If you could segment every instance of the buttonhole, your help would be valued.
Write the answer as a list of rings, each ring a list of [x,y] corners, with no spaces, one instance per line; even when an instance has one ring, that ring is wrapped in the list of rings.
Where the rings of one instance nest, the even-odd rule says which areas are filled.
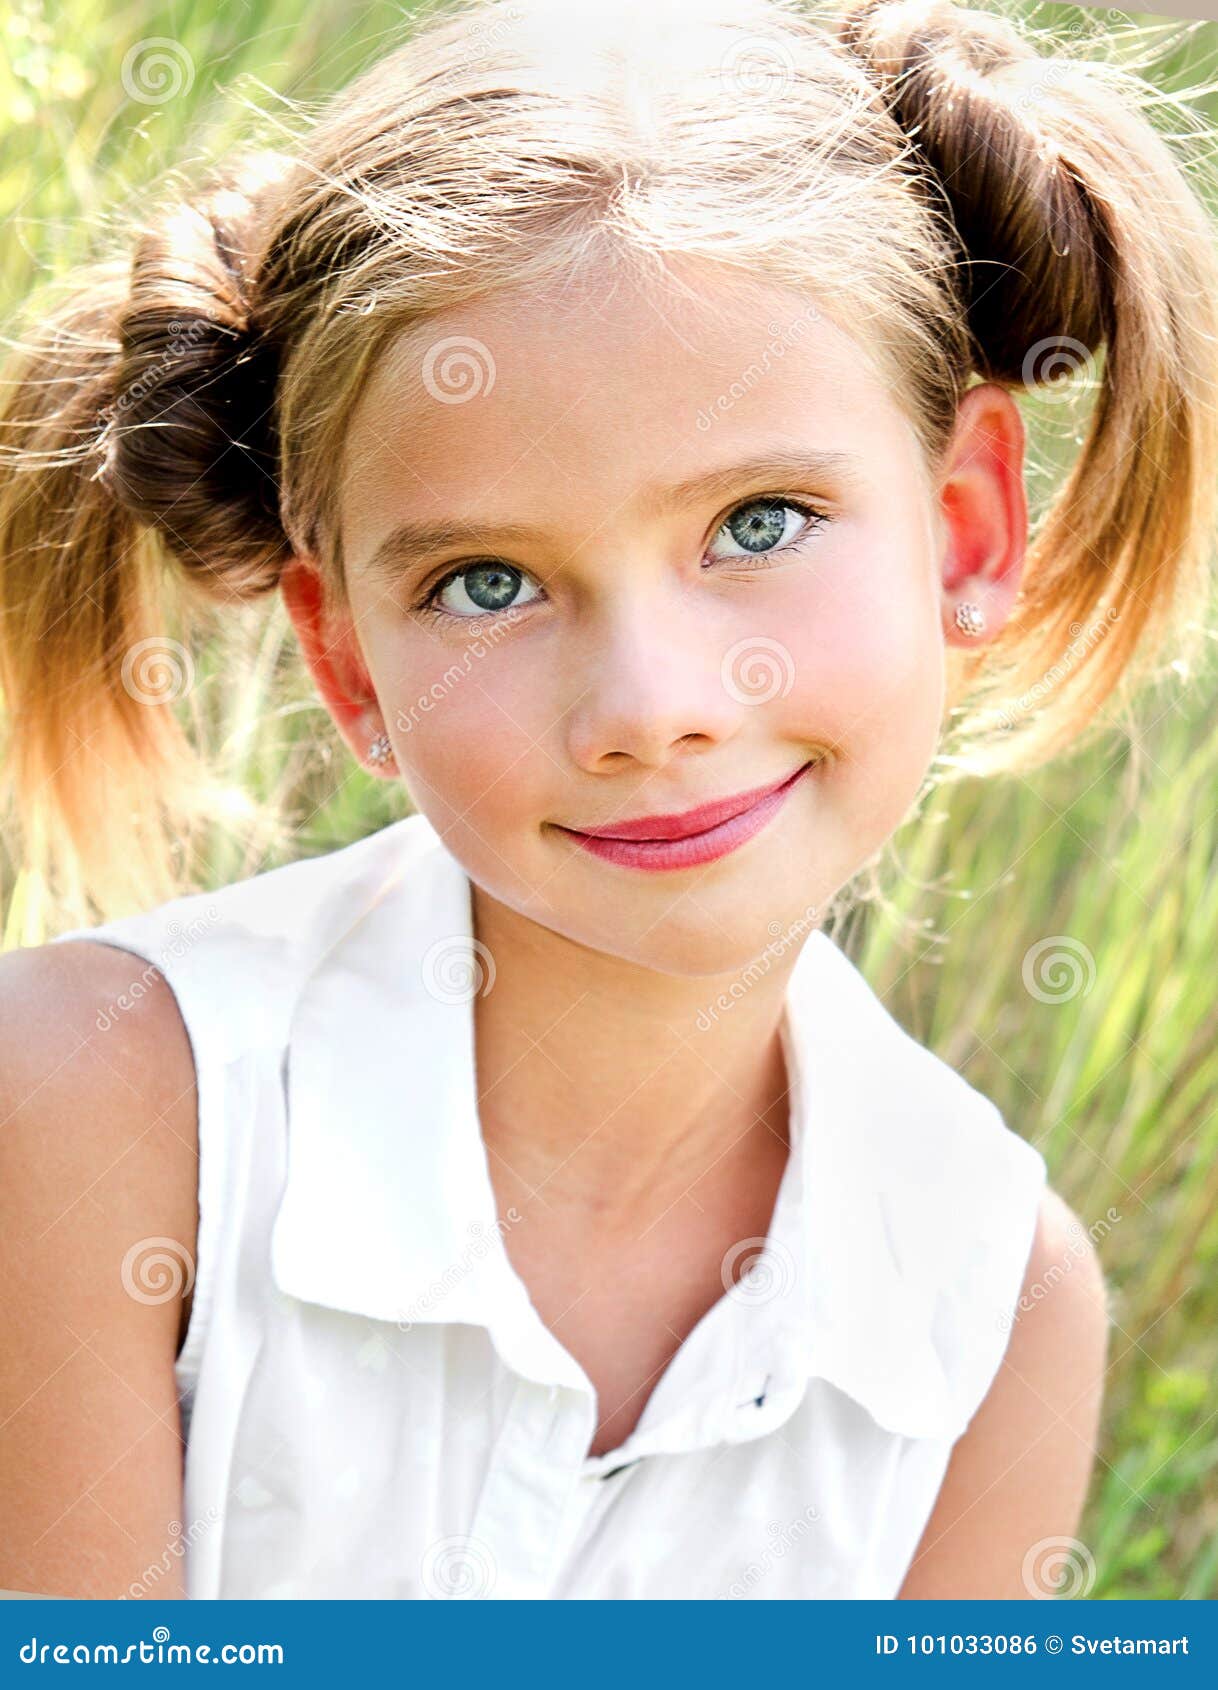
[[[757,1397],[739,1405],[741,1408],[749,1406],[750,1402],[754,1406],[761,1407],[765,1401],[766,1391],[771,1375],[767,1375],[761,1392]]]
[[[642,1458],[635,1458],[635,1460],[627,1463],[622,1464],[606,1472],[601,1475],[602,1480],[606,1480],[636,1464]]]

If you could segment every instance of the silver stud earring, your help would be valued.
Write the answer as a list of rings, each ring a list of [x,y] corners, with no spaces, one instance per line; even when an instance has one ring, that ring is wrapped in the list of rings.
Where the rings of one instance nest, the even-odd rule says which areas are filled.
[[[986,627],[986,618],[980,607],[972,602],[962,602],[957,605],[955,612],[955,621],[957,628],[967,635],[974,636],[980,635]]]
[[[370,762],[379,765],[388,762],[392,755],[392,749],[388,736],[382,731],[370,742],[367,755]]]

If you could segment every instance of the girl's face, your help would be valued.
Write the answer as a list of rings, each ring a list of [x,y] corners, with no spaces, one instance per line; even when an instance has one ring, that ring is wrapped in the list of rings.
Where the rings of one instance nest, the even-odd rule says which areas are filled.
[[[617,283],[506,295],[437,318],[395,342],[362,396],[347,440],[340,511],[351,619],[309,648],[315,675],[358,756],[383,722],[409,794],[483,893],[566,938],[663,972],[724,974],[772,947],[792,958],[830,899],[894,832],[917,796],[937,743],[945,702],[944,635],[959,595],[993,608],[970,576],[1010,565],[1018,536],[1021,439],[1012,402],[996,388],[951,503],[936,496],[909,423],[865,367],[852,339],[799,294],[756,284],[731,290],[716,276],[699,298]],[[757,832],[727,853],[681,866],[641,867],[595,854],[571,832],[688,809],[782,781],[816,758]],[[954,568],[970,584],[945,598]],[[298,594],[284,582],[299,629]]]

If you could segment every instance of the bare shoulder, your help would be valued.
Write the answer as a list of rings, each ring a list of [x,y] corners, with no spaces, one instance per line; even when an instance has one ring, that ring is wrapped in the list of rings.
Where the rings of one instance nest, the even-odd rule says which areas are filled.
[[[1076,1538],[1096,1455],[1109,1325],[1105,1282],[1096,1250],[1085,1226],[1056,1192],[1046,1187],[1007,1350],[990,1391],[953,1450],[943,1485],[899,1595],[905,1598],[1026,1598],[1054,1594],[1062,1577],[1072,1581],[1062,1594],[1086,1595],[1092,1562],[1089,1549]]]
[[[193,1054],[173,993],[160,973],[133,953],[81,939],[0,955],[0,1271],[8,1292],[0,1310],[0,1586],[75,1597],[118,1596],[162,1562],[180,1516],[182,1447],[174,1369],[197,1233],[197,1114]],[[173,1555],[153,1588],[131,1594],[180,1596],[180,1573]]]

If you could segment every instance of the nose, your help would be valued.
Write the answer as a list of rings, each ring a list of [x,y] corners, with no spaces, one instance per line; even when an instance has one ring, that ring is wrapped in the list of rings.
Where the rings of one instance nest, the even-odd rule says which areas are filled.
[[[724,655],[732,643],[717,620],[698,617],[686,607],[640,593],[601,611],[587,627],[583,658],[576,666],[575,696],[566,718],[567,749],[574,763],[591,772],[602,772],[629,761],[651,768],[661,767],[680,745],[706,750],[729,739],[737,731],[746,710],[724,678]]]

